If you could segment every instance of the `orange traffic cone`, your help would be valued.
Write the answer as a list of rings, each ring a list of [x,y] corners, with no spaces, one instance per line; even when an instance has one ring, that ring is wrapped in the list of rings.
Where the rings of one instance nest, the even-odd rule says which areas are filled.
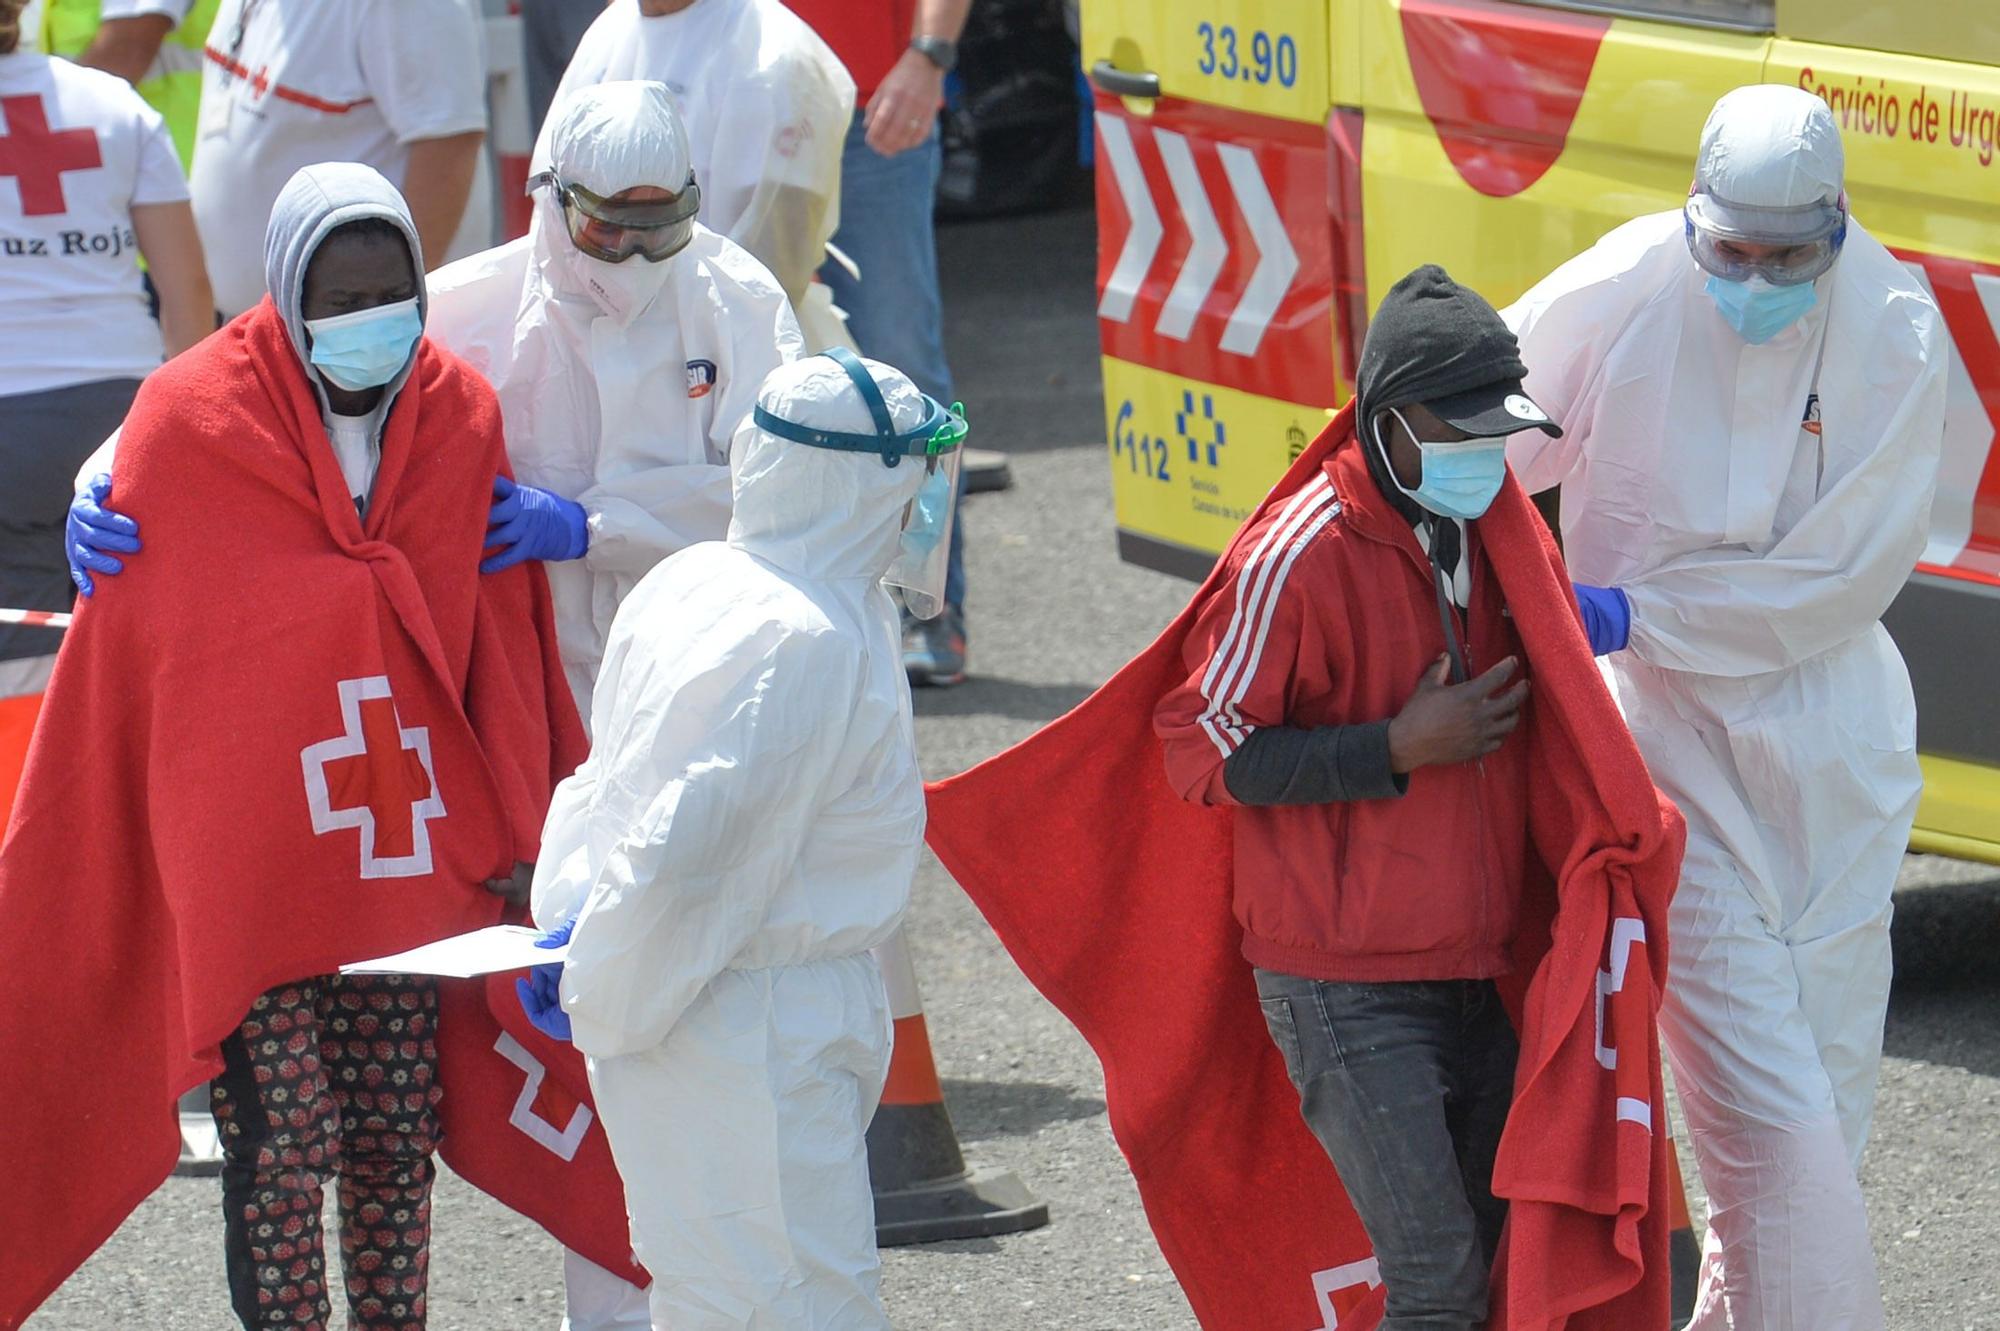
[[[875,951],[884,975],[894,1021],[894,1052],[881,1103],[866,1135],[879,1245],[889,1246],[996,1235],[1033,1229],[1048,1224],[1048,1211],[1014,1174],[967,1163],[960,1149],[944,1100],[932,1053],[915,974],[905,938],[900,931]]]
[[[1696,1299],[1701,1252],[1693,1230],[1676,1148],[1670,1139],[1668,1143],[1673,1186],[1672,1191],[1670,1247],[1671,1297],[1672,1326],[1682,1328],[1692,1317]]]

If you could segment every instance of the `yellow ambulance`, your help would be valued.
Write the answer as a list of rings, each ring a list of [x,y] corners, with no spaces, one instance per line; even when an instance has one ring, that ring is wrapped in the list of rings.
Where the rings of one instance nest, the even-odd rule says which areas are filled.
[[[1944,467],[1925,560],[1888,617],[1915,679],[1928,787],[1914,839],[1918,848],[2000,863],[2000,531],[2000,231],[2000,0],[1616,0],[1084,0],[1082,57],[1094,87],[1099,242],[1097,311],[1120,552],[1128,561],[1200,577],[1243,518],[1349,392],[1370,309],[1396,277],[1434,260],[1501,306],[1618,223],[1684,199],[1701,124],[1721,93],[1754,81],[1800,86],[1827,101],[1844,131],[1853,211],[1934,293],[1952,339]]]

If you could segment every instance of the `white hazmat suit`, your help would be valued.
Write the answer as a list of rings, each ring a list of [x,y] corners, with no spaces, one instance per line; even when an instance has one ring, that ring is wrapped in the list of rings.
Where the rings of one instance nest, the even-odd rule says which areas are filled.
[[[629,590],[661,559],[685,547],[724,536],[730,515],[729,444],[766,373],[801,354],[802,341],[785,296],[767,271],[737,245],[697,224],[688,247],[656,264],[636,255],[615,266],[583,254],[572,245],[559,208],[543,189],[527,237],[445,267],[430,276],[430,335],[484,374],[498,393],[517,479],[579,502],[587,514],[590,543],[582,559],[548,564],[563,664],[583,716],[591,716],[591,691],[613,616]],[[602,195],[687,177],[689,151],[663,84],[620,81],[558,98],[546,129],[558,175]]]
[[[1505,312],[1530,370],[1525,387],[1564,427],[1564,436],[1516,435],[1509,460],[1531,493],[1560,485],[1565,554],[1578,581],[1624,589],[1633,612],[1629,648],[1607,658],[1606,671],[1655,778],[1688,818],[1685,873],[1671,911],[1671,963],[1662,1026],[1712,1211],[1694,1331],[1867,1331],[1884,1323],[1857,1169],[1872,1114],[1890,976],[1889,903],[1920,790],[1912,693],[1904,663],[1879,621],[1924,549],[1941,448],[1945,367],[1940,316],[1920,285],[1854,222],[1810,312],[1759,346],[1738,335],[1708,296],[1678,211],[1634,220],[1560,268]],[[1820,102],[1788,88],[1755,88],[1725,97],[1704,134],[1702,161],[1746,202],[1780,208],[1841,185],[1840,140]]]
[[[688,134],[695,172],[702,189],[700,221],[743,247],[772,270],[795,307],[813,349],[847,341],[826,289],[812,282],[838,224],[842,148],[854,109],[856,86],[838,57],[806,23],[777,0],[697,0],[683,11],[651,18],[641,13],[636,0],[614,0],[585,34],[562,79],[558,95],[620,78],[658,80],[667,84]],[[534,170],[545,165],[552,140],[546,128],[536,150]]]
[[[872,948],[891,936],[904,911],[922,840],[924,804],[895,608],[881,581],[925,468],[788,442],[746,422],[732,457],[736,505],[727,541],[696,546],[663,562],[629,595],[614,624],[596,694],[592,756],[555,794],[534,887],[534,916],[545,929],[576,918],[561,992],[627,1192],[635,1250],[651,1272],[654,1325],[679,1331],[876,1331],[889,1325],[881,1310],[865,1134],[890,1063],[891,1017]],[[839,366],[815,357],[774,372],[759,399],[768,412],[820,430],[871,431],[870,413]],[[868,361],[900,431],[924,420],[924,400],[900,373]]]
[[[527,237],[447,266],[429,277],[431,337],[473,364],[497,389],[517,479],[580,502],[587,516],[589,544],[581,560],[547,564],[565,673],[586,721],[607,635],[622,599],[655,564],[677,550],[725,535],[730,514],[729,446],[766,373],[801,354],[801,340],[786,298],[768,271],[734,243],[697,224],[688,246],[658,264],[635,256],[614,267],[577,252],[551,193],[543,189]],[[604,196],[648,183],[678,190],[692,159],[670,97],[659,83],[617,82],[558,97],[544,131],[558,175]],[[636,1331],[650,1324],[645,1293],[577,1253],[565,1253],[566,1331]]]

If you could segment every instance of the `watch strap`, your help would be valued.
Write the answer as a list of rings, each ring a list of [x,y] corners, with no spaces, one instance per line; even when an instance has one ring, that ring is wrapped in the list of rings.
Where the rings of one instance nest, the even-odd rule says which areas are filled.
[[[953,69],[957,61],[958,50],[957,43],[944,37],[923,35],[912,38],[909,48],[923,55],[942,72],[948,72]]]

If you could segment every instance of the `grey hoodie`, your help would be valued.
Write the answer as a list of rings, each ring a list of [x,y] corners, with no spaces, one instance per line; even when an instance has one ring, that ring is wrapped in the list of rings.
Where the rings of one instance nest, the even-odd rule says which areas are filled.
[[[302,311],[305,274],[309,261],[328,234],[341,225],[373,217],[391,223],[405,235],[417,274],[419,316],[427,318],[428,300],[421,277],[424,270],[421,244],[407,204],[397,189],[375,169],[358,163],[334,162],[303,167],[291,177],[275,202],[266,234],[265,261],[267,288],[285,324],[293,346],[319,394],[323,414],[329,410],[324,387],[311,363]],[[374,417],[377,431],[415,364],[415,355],[389,384]]]

